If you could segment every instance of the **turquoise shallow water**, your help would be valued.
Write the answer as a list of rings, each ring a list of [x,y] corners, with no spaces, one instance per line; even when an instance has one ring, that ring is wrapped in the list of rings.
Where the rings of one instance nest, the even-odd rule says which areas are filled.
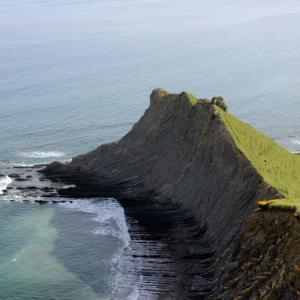
[[[0,299],[23,300],[42,299],[73,300],[126,299],[131,300],[135,299],[137,281],[133,274],[132,281],[120,290],[119,285],[124,283],[122,275],[130,266],[123,257],[124,251],[130,246],[130,239],[123,209],[117,201],[110,198],[74,199],[51,196],[43,197],[42,188],[63,188],[68,186],[60,183],[52,183],[41,176],[35,169],[28,166],[20,168],[20,164],[0,162]],[[16,175],[30,179],[22,181],[17,180]],[[47,204],[41,205],[35,200],[47,200]],[[61,201],[55,204],[51,201]],[[5,187],[10,188],[6,193]]]
[[[6,160],[31,164],[47,162],[57,159],[69,159],[73,156],[91,150],[100,144],[119,139],[138,120],[149,104],[149,94],[153,88],[162,87],[176,92],[191,91],[200,97],[224,96],[232,112],[268,134],[292,151],[300,151],[300,86],[299,82],[300,56],[300,2],[296,1],[265,0],[261,1],[175,0],[121,1],[97,0],[91,1],[69,0],[0,0],[0,161]],[[116,266],[119,254],[128,240],[122,210],[112,201],[94,200],[97,202],[83,202],[78,207],[30,205],[0,201],[0,299],[114,299],[119,271]]]
[[[125,294],[118,294],[118,279],[120,258],[128,242],[127,231],[122,231],[119,225],[126,227],[125,221],[118,214],[118,210],[124,211],[116,203],[109,200],[78,200],[75,204],[51,205],[41,206],[37,204],[0,202],[1,218],[0,243],[1,247],[0,270],[1,275],[0,284],[0,299],[89,299],[93,300],[126,298],[131,292],[130,286]],[[115,216],[110,215],[113,211]]]
[[[58,252],[57,246],[58,232],[55,226],[51,222],[53,215],[59,213],[59,210],[48,207],[44,209],[37,206],[20,204],[10,205],[1,203],[1,212],[4,216],[1,220],[1,242],[5,241],[1,248],[1,259],[0,263],[1,275],[1,295],[2,299],[36,299],[46,299],[52,297],[56,299],[62,299],[66,298],[75,299],[97,299],[96,295],[92,288],[81,281],[62,264],[58,260],[54,255],[55,250]],[[68,241],[72,240],[76,243],[76,234],[68,237]],[[88,225],[81,221],[82,227],[82,234]],[[82,263],[88,263],[89,256],[82,258]],[[74,221],[74,219],[70,216],[69,221]],[[74,256],[68,259],[79,259]],[[67,247],[73,246],[68,243]],[[63,215],[67,217],[68,213]]]

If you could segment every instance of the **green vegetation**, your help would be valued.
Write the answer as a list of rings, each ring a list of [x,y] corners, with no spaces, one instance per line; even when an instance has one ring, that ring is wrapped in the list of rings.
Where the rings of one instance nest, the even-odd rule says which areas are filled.
[[[293,199],[285,198],[283,199],[278,199],[262,201],[258,201],[259,206],[262,208],[269,207],[274,208],[278,208],[286,210],[290,210],[295,211],[295,215],[300,217],[300,203],[299,199]]]
[[[295,208],[300,215],[300,156],[295,155],[280,146],[270,138],[255,129],[248,124],[239,120],[239,119],[228,113],[216,106],[215,107],[238,148],[245,156],[264,179],[267,184],[280,192],[285,199],[276,201],[273,203],[269,203],[270,207]]]
[[[219,96],[214,96],[211,100],[211,104],[213,104],[219,107],[225,111],[227,111],[228,108],[223,97]]]
[[[198,101],[198,100],[193,94],[185,92],[182,93],[182,94],[187,97],[187,98],[192,105],[195,105]]]
[[[275,200],[272,204],[271,202],[270,207],[276,207],[284,209],[294,209],[296,213],[296,215],[300,217],[300,199],[282,199],[278,200]]]
[[[277,199],[269,200],[261,199],[258,203],[260,207],[275,207],[294,211],[300,218],[300,155],[296,155],[291,153],[279,145],[273,140],[261,132],[227,112],[227,106],[222,96],[214,96],[211,100],[205,99],[199,99],[190,93],[183,92],[179,95],[193,106],[200,102],[212,106],[215,110],[215,115],[219,115],[237,147],[261,176],[266,183],[278,191],[282,199]],[[170,94],[164,90],[160,90],[173,99],[177,99],[178,94]]]
[[[274,202],[270,204],[270,207],[285,209],[291,210],[290,209],[294,210],[296,215],[300,217],[300,199],[278,199],[280,200],[275,200]]]
[[[266,200],[262,199],[258,203],[260,207],[275,207],[283,209],[292,210],[300,217],[300,155],[294,155],[279,145],[273,140],[261,132],[227,112],[227,106],[224,100],[221,96],[215,96],[210,101],[207,99],[198,99],[192,93],[182,92],[181,96],[185,97],[193,106],[200,101],[207,104],[213,105],[217,113],[221,118],[233,139],[237,147],[243,154],[262,177],[267,184],[277,190],[282,195],[283,199]]]
[[[182,96],[186,98],[193,106],[199,102],[202,102],[208,104],[212,104],[217,106],[222,109],[222,110],[227,111],[228,108],[223,97],[219,96],[215,96],[210,100],[209,100],[205,98],[201,99],[200,97],[199,99],[192,94],[187,92],[182,92],[181,95]]]

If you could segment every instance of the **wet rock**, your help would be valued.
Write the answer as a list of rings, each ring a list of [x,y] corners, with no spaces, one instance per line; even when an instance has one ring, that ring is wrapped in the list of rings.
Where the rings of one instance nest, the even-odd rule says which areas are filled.
[[[60,196],[56,193],[54,191],[53,193],[49,193],[40,195],[41,197],[46,198],[50,198],[51,196],[51,198]]]
[[[13,173],[8,175],[10,178],[14,178],[15,179],[20,178],[20,174],[16,173]]]
[[[28,166],[24,166],[20,165],[19,166],[15,166],[12,168],[17,169],[24,169],[28,168]]]
[[[212,287],[215,257],[207,254],[211,252],[211,247],[202,238],[198,239],[189,238],[193,234],[203,236],[197,232],[202,231],[202,227],[197,227],[194,219],[187,216],[180,206],[162,205],[151,202],[130,201],[122,200],[121,203],[124,208],[129,224],[130,235],[132,240],[130,246],[125,252],[124,256],[134,263],[127,267],[123,268],[122,281],[119,286],[120,290],[127,287],[129,277],[135,273],[138,277],[142,276],[145,280],[137,283],[141,299],[152,299],[156,299],[155,295],[160,295],[159,299],[203,299],[205,295],[209,294]],[[135,261],[139,261],[140,266],[136,269],[130,269],[135,266]],[[209,263],[207,257],[210,257]]]
[[[48,166],[48,164],[37,164],[32,166],[33,169],[37,169],[44,168]]]
[[[27,175],[26,178],[29,179],[33,177],[32,175]]]
[[[35,202],[43,205],[49,203],[48,201],[40,199],[36,199],[38,200],[35,200]]]
[[[23,190],[37,190],[39,189],[35,186],[26,186],[28,187],[24,187]]]
[[[33,190],[37,190],[39,189],[35,186],[20,186],[15,189],[20,190],[30,190],[28,191]]]
[[[54,188],[48,187],[44,187],[40,188],[41,191],[46,192],[51,192],[55,189]]]
[[[17,177],[16,179],[15,177],[15,181],[28,181],[29,179],[21,177]]]

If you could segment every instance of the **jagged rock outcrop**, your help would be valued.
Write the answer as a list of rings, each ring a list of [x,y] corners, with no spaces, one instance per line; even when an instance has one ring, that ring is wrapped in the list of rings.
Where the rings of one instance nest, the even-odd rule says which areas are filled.
[[[157,201],[171,201],[180,205],[197,220],[199,226],[207,229],[206,235],[214,244],[219,261],[216,267],[216,273],[219,274],[223,263],[223,256],[227,255],[225,251],[245,220],[253,211],[256,206],[256,200],[261,199],[279,198],[276,190],[266,184],[262,177],[238,148],[214,105],[208,101],[199,101],[187,93],[171,94],[160,88],[152,92],[150,105],[141,119],[135,124],[130,132],[117,142],[101,146],[93,151],[83,155],[73,158],[70,163],[64,164],[58,162],[50,164],[43,172],[50,177],[76,182],[79,189],[88,190],[99,195],[112,196],[119,198],[136,199],[150,198]]]

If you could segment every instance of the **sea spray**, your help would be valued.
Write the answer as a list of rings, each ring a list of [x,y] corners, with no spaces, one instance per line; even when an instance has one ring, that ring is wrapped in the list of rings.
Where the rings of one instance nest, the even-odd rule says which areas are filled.
[[[291,142],[293,145],[300,146],[300,139],[291,139]]]
[[[5,190],[8,185],[12,182],[12,180],[9,176],[5,175],[5,176],[0,177],[0,195],[3,194],[3,190]]]

